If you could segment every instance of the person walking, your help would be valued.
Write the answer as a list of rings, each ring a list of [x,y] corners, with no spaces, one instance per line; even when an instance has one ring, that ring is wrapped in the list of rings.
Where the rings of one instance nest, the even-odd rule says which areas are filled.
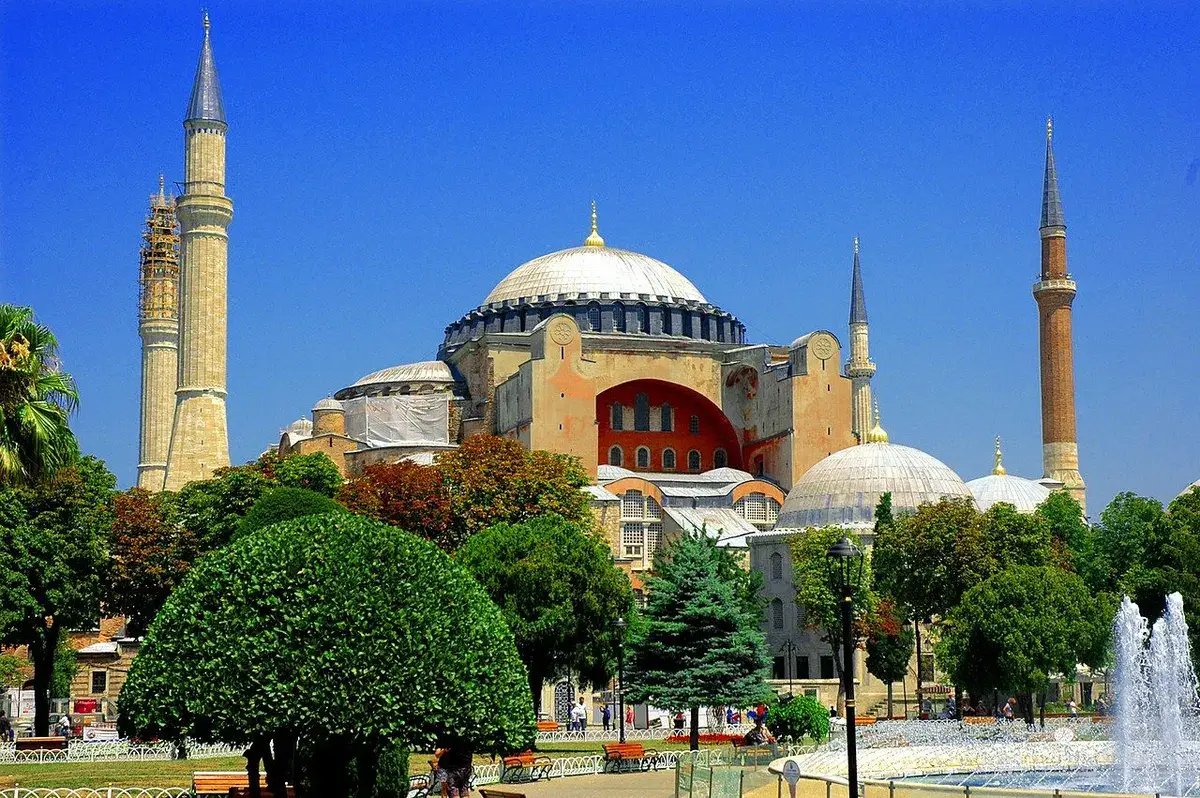
[[[582,699],[580,699],[578,703],[572,706],[569,713],[569,722],[568,731],[582,731],[585,720],[586,710],[584,709]]]
[[[583,696],[580,696],[578,700],[580,727],[580,731],[586,731],[588,721],[587,720],[587,709],[585,705]]]
[[[432,783],[429,789],[429,795],[439,795],[445,798],[468,798],[471,787],[470,783],[473,773],[473,750],[462,740],[450,740],[435,752],[436,761]]]
[[[602,722],[604,731],[610,731],[612,723],[611,720],[612,713],[609,705],[605,704],[602,710]]]
[[[6,714],[0,711],[0,740],[6,741],[11,741],[13,738],[13,729],[10,721]]]

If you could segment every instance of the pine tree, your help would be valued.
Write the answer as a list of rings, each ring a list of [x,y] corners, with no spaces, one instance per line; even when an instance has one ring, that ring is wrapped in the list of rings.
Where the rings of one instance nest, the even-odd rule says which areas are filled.
[[[654,576],[648,580],[649,599],[642,633],[632,641],[627,694],[633,701],[644,701],[673,712],[689,709],[691,718],[690,746],[696,750],[699,742],[699,707],[720,705],[747,707],[766,700],[770,695],[766,680],[769,664],[764,636],[761,630],[762,616],[756,581],[744,577],[728,566],[738,560],[728,549],[721,549],[704,533],[697,536],[684,536],[664,547],[655,558]]]

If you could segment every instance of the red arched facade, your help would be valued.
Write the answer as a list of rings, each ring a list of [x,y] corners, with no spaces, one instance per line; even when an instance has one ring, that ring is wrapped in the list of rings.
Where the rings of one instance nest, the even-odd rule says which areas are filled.
[[[598,463],[610,464],[610,453],[614,446],[621,450],[621,466],[634,471],[662,471],[687,472],[706,471],[723,465],[743,469],[741,448],[735,430],[720,409],[704,396],[689,388],[659,380],[636,380],[609,388],[597,397],[596,411],[598,423]],[[670,430],[663,430],[663,406],[670,406]],[[693,452],[699,453],[699,469],[690,467],[689,455]],[[671,468],[668,450],[674,453],[675,465]],[[643,449],[643,460],[639,462],[639,449]],[[619,422],[616,415],[615,406],[620,408]],[[669,458],[664,466],[664,454]]]

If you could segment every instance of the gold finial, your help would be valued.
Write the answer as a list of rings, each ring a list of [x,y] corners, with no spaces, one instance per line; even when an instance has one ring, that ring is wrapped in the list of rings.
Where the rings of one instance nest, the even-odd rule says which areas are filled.
[[[596,203],[593,199],[591,206],[591,231],[588,237],[585,239],[584,246],[595,247],[605,247],[605,242],[598,232],[597,214]]]
[[[1047,142],[1050,143],[1052,142],[1053,127],[1053,121],[1051,116],[1047,116],[1046,131]]]
[[[1000,436],[996,436],[995,440],[994,463],[993,474],[1002,476],[1007,474],[1002,462],[1001,440]]]
[[[874,409],[874,426],[868,432],[866,436],[866,443],[889,443],[889,438],[887,433],[881,426],[878,402],[876,399]]]

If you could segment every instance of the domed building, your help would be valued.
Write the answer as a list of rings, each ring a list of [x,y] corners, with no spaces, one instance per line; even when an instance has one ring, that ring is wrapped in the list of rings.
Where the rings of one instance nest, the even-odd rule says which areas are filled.
[[[1001,502],[1011,504],[1020,512],[1030,514],[1049,496],[1056,483],[1044,481],[1040,482],[1008,474],[1003,464],[1000,437],[995,441],[994,464],[992,473],[967,483],[981,511],[986,511],[996,504]]]

